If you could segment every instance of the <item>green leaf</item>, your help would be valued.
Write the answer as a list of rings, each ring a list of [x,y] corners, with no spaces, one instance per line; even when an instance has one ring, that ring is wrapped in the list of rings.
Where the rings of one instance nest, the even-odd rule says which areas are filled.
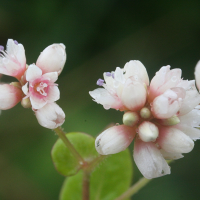
[[[124,192],[128,189],[131,183],[133,170],[132,161],[132,157],[128,149],[120,153],[110,156],[101,163],[99,167],[98,165],[95,170],[91,175],[90,186],[90,200],[113,200]],[[72,177],[66,178],[62,187],[59,200],[73,200],[78,199],[76,200],[82,199],[82,169],[79,173]]]
[[[58,172],[65,176],[70,176],[75,174],[79,171],[80,167],[80,163],[77,160],[65,145],[62,141],[61,139],[58,139],[54,145],[51,154],[54,165]],[[77,151],[84,159],[85,160],[89,162],[91,161],[99,155],[96,151],[95,146],[95,139],[91,136],[87,134],[78,132],[72,132],[66,134],[67,137]]]

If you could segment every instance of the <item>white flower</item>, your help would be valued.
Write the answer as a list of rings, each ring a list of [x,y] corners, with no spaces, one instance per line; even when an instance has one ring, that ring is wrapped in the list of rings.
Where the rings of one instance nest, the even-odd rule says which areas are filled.
[[[26,62],[25,51],[23,45],[11,39],[8,39],[6,52],[2,46],[0,46],[0,51],[1,52],[0,59],[0,73],[3,74],[15,77],[16,78],[19,80],[24,73],[26,69]]]
[[[64,113],[60,107],[53,102],[57,101],[60,97],[60,92],[57,86],[54,82],[56,81],[64,66],[66,59],[65,46],[62,44],[53,44],[47,47],[40,55],[36,63],[29,66],[26,63],[25,51],[23,45],[11,39],[9,39],[7,43],[7,49],[5,52],[3,47],[0,45],[0,73],[11,76],[17,78],[19,82],[14,82],[9,85],[5,84],[0,85],[0,109],[4,110],[9,109],[16,105],[20,100],[23,107],[27,108],[32,107],[33,111],[37,112],[36,115],[40,124],[45,127],[52,129],[52,127],[56,127],[62,125],[65,117]]]
[[[124,69],[116,68],[115,72],[108,73],[104,73],[105,84],[101,79],[96,84],[105,87],[94,90],[90,94],[96,102],[102,104],[106,109],[113,108],[118,110],[125,111],[123,119],[124,125],[119,126],[115,126],[105,131],[98,136],[96,140],[96,148],[99,153],[104,155],[117,153],[125,149],[132,141],[135,136],[134,147],[134,159],[136,164],[143,175],[148,179],[162,176],[170,173],[170,169],[165,159],[178,159],[183,157],[182,153],[188,153],[193,149],[194,145],[193,140],[200,139],[200,130],[198,129],[200,122],[200,112],[196,106],[200,103],[200,95],[196,89],[194,81],[181,80],[181,69],[176,69],[170,70],[170,66],[162,67],[153,78],[150,84],[146,70],[140,61],[131,61],[125,65]]]
[[[60,92],[56,84],[54,84],[58,77],[58,73],[56,72],[51,72],[43,74],[42,75],[42,70],[38,67],[33,64],[28,67],[26,74],[26,80],[28,81],[22,88],[23,92],[27,95],[25,98],[30,98],[30,101],[33,109],[39,109],[41,108],[48,103],[51,103],[58,100],[60,97]]]

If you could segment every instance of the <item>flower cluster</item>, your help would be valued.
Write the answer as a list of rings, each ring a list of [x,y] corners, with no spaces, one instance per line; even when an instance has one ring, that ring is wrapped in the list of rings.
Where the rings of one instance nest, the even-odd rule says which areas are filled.
[[[150,83],[146,69],[140,61],[133,60],[125,64],[124,68],[117,67],[115,71],[104,73],[104,80],[99,79],[96,84],[103,87],[90,92],[90,94],[96,102],[103,105],[106,110],[112,108],[117,110],[124,111],[123,120],[123,125],[117,125],[106,130],[99,135],[96,139],[95,145],[98,152],[103,155],[112,154],[125,150],[134,139],[134,152],[133,156],[136,164],[144,177],[149,179],[162,176],[170,173],[170,168],[167,163],[166,159],[172,160],[182,158],[184,153],[188,153],[193,149],[194,145],[193,140],[200,139],[200,130],[198,129],[200,122],[200,111],[197,109],[200,102],[200,95],[196,89],[194,80],[190,81],[181,79],[181,69],[174,69],[170,70],[170,66],[165,66],[160,69],[153,78]],[[200,64],[197,72],[200,73]]]
[[[60,93],[58,87],[55,83],[64,66],[66,59],[65,46],[62,44],[53,44],[44,49],[38,58],[36,64],[32,64],[28,66],[26,63],[25,51],[23,45],[11,39],[9,39],[7,43],[7,47],[5,51],[3,46],[0,46],[0,74],[2,74],[14,77],[19,81],[8,84],[0,84],[0,109],[3,110],[9,109],[15,106],[19,102],[21,101],[22,106],[26,108],[32,107],[32,109],[35,113],[37,119],[40,125],[50,129],[53,129],[63,124],[65,119],[65,115],[62,109],[55,103],[60,97]]]

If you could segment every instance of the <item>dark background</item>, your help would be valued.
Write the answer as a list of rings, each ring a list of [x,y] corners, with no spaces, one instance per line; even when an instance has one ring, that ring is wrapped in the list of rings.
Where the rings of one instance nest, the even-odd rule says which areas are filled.
[[[53,43],[65,43],[68,58],[64,70],[60,76],[58,82],[61,93],[61,98],[57,103],[62,107],[66,114],[65,131],[81,131],[95,136],[105,128],[111,122],[122,123],[122,113],[114,110],[104,110],[102,106],[94,103],[87,92],[96,88],[96,80],[101,77],[104,71],[113,71],[117,66],[122,67],[130,60],[140,60],[146,67],[151,79],[161,66],[170,64],[172,68],[182,68],[184,79],[194,79],[194,68],[200,57],[200,0],[194,0],[186,1],[176,0],[160,1],[150,0],[86,0],[82,1],[74,0],[6,0],[0,0],[0,44],[5,46],[8,38],[13,38],[24,45],[28,64],[36,62],[39,53],[47,46]],[[0,118],[0,200],[53,200],[58,199],[59,192],[64,178],[56,172],[51,160],[50,151],[57,137],[52,131],[44,128],[39,125],[31,109],[23,109],[20,104],[9,110],[2,112]],[[151,199],[156,200],[194,200],[199,199],[200,191],[200,142],[197,141],[193,151],[183,158],[172,163],[172,174],[152,181],[138,193],[134,196],[135,200]],[[138,180],[141,176],[136,167],[133,182]],[[1,81],[6,82],[14,81],[14,78],[4,76]]]

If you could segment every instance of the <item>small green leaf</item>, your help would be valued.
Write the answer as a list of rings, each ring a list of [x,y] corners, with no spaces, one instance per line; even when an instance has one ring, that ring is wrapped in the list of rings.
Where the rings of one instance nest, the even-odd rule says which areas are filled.
[[[51,153],[53,162],[58,172],[65,176],[70,176],[76,174],[79,170],[81,165],[78,161],[69,150],[62,141],[61,139],[58,139],[54,145]],[[89,162],[91,161],[99,155],[96,151],[95,146],[95,139],[91,136],[87,134],[78,132],[72,132],[66,134],[67,137],[77,151],[83,158],[85,160]]]
[[[112,200],[116,198],[128,189],[131,183],[133,170],[132,162],[132,158],[128,149],[120,153],[110,156],[101,163],[99,167],[98,165],[91,175],[90,186],[90,200]],[[82,199],[82,169],[79,173],[72,177],[66,178],[62,187],[59,200],[73,200],[78,199],[76,200]]]

